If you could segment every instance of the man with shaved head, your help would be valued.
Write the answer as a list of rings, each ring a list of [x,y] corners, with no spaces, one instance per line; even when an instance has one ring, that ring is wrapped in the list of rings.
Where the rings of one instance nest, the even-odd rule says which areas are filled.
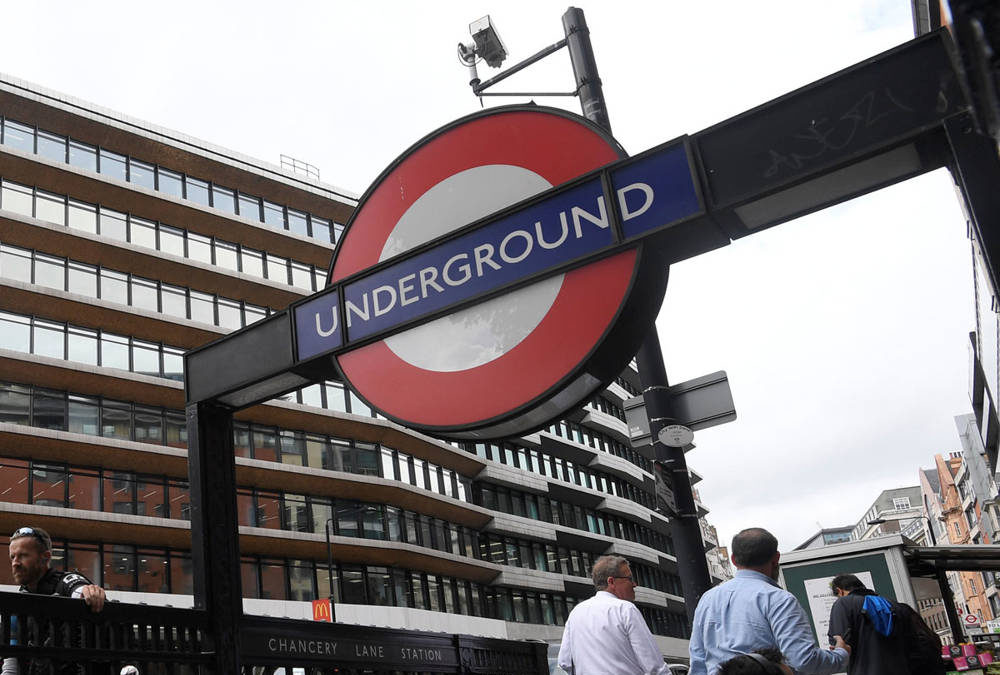
[[[734,578],[706,592],[700,600],[696,609],[690,642],[691,675],[713,675],[724,662],[768,648],[780,650],[788,666],[797,674],[826,675],[846,671],[849,650],[840,636],[836,636],[836,646],[828,650],[820,648],[813,635],[806,613],[793,595],[780,588],[777,583],[780,557],[776,538],[763,528],[751,528],[739,532],[732,540],[731,557],[737,569]]]

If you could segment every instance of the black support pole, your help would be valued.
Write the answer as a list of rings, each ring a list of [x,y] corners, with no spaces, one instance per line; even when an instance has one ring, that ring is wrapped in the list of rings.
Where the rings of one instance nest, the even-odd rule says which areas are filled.
[[[964,637],[962,631],[962,622],[958,615],[955,605],[954,594],[948,580],[946,571],[940,568],[936,570],[936,576],[941,592],[950,626],[952,632],[953,644],[958,645],[964,641]]]
[[[678,513],[677,517],[670,518],[670,526],[689,623],[692,619],[698,600],[712,586],[699,521],[683,449],[666,447],[657,440],[657,432],[672,420],[671,401],[666,392],[668,384],[657,331],[654,324],[646,336],[637,356],[637,363],[657,461],[665,467],[672,478]],[[611,126],[587,26],[583,11],[571,6],[562,17],[564,29],[582,109],[584,116],[611,133]]]
[[[647,334],[636,356],[646,411],[649,421],[656,462],[660,464],[671,478],[677,511],[676,516],[670,517],[670,529],[689,622],[693,622],[694,611],[700,598],[712,585],[706,558],[698,515],[683,448],[669,447],[658,441],[658,434],[661,429],[675,422],[671,399],[667,392],[668,382],[657,332],[655,324]]]
[[[235,460],[231,410],[208,403],[190,403],[186,408],[188,438],[194,605],[208,612],[209,634],[216,657],[215,673],[240,673],[240,625],[242,617],[242,600],[236,500]]]
[[[571,6],[563,16],[562,20],[576,85],[583,113],[586,118],[598,124],[610,134],[611,127],[600,79],[583,10]]]

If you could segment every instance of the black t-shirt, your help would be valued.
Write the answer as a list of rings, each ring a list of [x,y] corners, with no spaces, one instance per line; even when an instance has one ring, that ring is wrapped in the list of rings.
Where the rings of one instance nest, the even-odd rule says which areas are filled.
[[[50,568],[39,581],[34,592],[23,586],[19,587],[20,592],[72,597],[74,590],[93,583],[84,576],[76,572],[68,572],[56,570]],[[24,675],[38,675],[54,673],[61,675],[76,675],[83,672],[84,666],[75,663],[59,662],[52,663],[47,659],[22,659],[20,661],[20,672]],[[50,627],[41,627],[33,620],[29,620],[27,626],[28,642],[39,645],[52,644],[53,636],[49,633]],[[75,630],[62,628],[69,631],[64,637],[63,644],[79,644],[80,637]]]
[[[855,591],[837,600],[831,611],[829,630],[829,636],[840,635],[851,648],[848,671],[849,675],[911,675],[904,641],[896,634],[885,636],[878,632],[863,611],[865,595],[877,595],[872,591],[866,590]]]
[[[83,586],[92,585],[91,581],[84,576],[76,572],[67,572],[55,570],[50,568],[39,581],[34,592],[39,594],[50,595],[58,595],[64,597],[71,597],[74,590]],[[20,592],[33,592],[24,586],[20,586]]]

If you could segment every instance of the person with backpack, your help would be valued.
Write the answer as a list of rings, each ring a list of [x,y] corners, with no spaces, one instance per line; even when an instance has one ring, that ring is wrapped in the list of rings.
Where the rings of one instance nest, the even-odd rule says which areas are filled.
[[[867,588],[854,574],[840,574],[831,581],[831,589],[838,598],[831,611],[829,633],[832,642],[834,635],[841,635],[851,648],[851,657],[847,675],[944,675],[945,671],[940,654],[940,640],[926,625],[917,612],[907,605],[890,601]]]

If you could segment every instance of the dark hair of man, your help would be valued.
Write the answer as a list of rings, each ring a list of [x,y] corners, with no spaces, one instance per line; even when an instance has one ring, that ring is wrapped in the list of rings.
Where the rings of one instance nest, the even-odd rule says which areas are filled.
[[[863,582],[856,576],[852,574],[839,574],[831,582],[831,587],[835,589],[840,589],[848,592],[852,592],[858,590],[862,590],[866,588]]]
[[[772,648],[765,648],[756,651],[753,655],[747,654],[741,655],[722,663],[717,671],[717,675],[782,675],[779,665],[783,660],[783,656],[779,650]]]
[[[623,566],[629,562],[623,557],[614,555],[605,555],[596,560],[592,569],[592,580],[596,590],[603,590],[607,588],[607,581],[609,577],[618,576]]]
[[[733,537],[731,555],[734,563],[740,567],[751,568],[761,567],[769,562],[778,551],[778,540],[769,532],[761,528],[750,528],[741,531]]]
[[[40,550],[43,553],[52,549],[51,537],[46,531],[38,527],[30,526],[17,529],[10,538],[10,542],[23,538],[33,538],[39,544]]]

